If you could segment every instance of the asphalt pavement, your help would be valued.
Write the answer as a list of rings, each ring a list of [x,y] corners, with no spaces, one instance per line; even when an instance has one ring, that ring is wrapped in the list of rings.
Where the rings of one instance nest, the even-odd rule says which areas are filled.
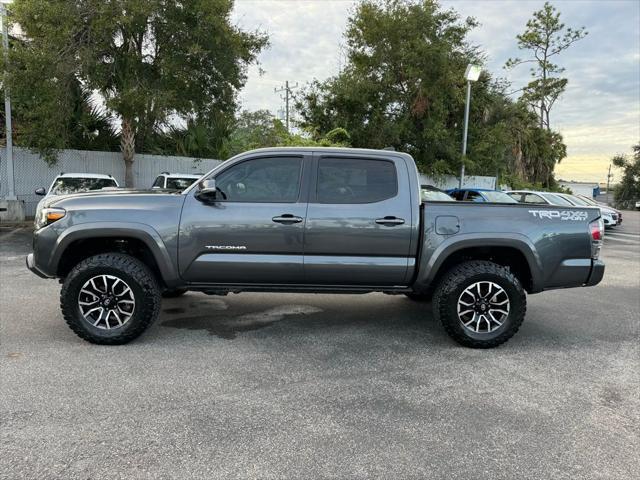
[[[523,479],[640,478],[640,212],[624,212],[624,224],[606,235],[602,256],[608,265],[603,282],[597,287],[551,291],[529,297],[528,315],[519,333],[506,344],[494,350],[471,350],[453,343],[434,320],[429,307],[403,297],[378,294],[357,295],[241,294],[218,298],[195,293],[163,302],[161,318],[137,342],[118,347],[95,346],[78,339],[65,324],[59,311],[59,283],[34,276],[24,266],[24,255],[30,251],[30,229],[0,229],[0,478],[129,478],[340,478]]]

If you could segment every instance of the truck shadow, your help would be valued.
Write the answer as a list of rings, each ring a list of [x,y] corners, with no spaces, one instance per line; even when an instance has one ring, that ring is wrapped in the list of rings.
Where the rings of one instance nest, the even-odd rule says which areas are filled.
[[[256,302],[250,293],[232,297],[232,301],[199,297],[192,293],[187,296],[167,302],[162,311],[160,326],[173,329],[198,330],[207,331],[210,335],[229,340],[235,339],[239,334],[279,325],[278,330],[274,330],[273,335],[310,334],[320,331],[341,330],[352,328],[360,328],[369,335],[383,335],[387,337],[404,336],[414,337],[422,333],[428,335],[437,330],[431,311],[431,303],[417,303],[403,297],[393,297],[380,295],[371,302],[362,302],[363,295],[354,296],[346,295],[333,296],[327,295],[296,295],[294,303],[282,299],[276,294],[272,300]],[[359,300],[353,304],[354,297]]]

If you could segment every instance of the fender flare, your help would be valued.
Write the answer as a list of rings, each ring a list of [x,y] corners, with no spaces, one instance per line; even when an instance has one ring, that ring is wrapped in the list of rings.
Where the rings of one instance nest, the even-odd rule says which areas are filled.
[[[515,249],[522,253],[528,264],[532,279],[532,293],[541,291],[543,283],[543,272],[541,260],[534,245],[529,238],[521,234],[511,233],[501,233],[490,236],[484,233],[477,233],[473,234],[461,234],[453,235],[442,242],[427,259],[421,259],[418,273],[415,284],[422,287],[427,287],[432,283],[446,259],[455,253],[466,248],[479,247],[503,247]]]
[[[48,265],[49,271],[56,272],[63,254],[74,241],[93,238],[128,237],[140,240],[149,248],[159,269],[162,279],[167,286],[172,286],[180,283],[176,267],[173,262],[165,244],[158,232],[149,225],[135,222],[92,222],[74,225],[64,230],[57,239]]]

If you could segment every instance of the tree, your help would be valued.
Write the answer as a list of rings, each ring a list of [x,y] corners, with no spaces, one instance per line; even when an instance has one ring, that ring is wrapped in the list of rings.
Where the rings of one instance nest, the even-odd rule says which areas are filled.
[[[105,110],[119,124],[120,146],[125,164],[125,184],[132,187],[134,154],[145,149],[145,143],[157,132],[181,119],[186,123],[233,115],[236,105],[236,94],[246,81],[246,68],[267,43],[266,35],[256,32],[245,32],[229,23],[234,0],[87,0],[65,1],[17,0],[12,7],[12,21],[20,24],[27,40],[12,50],[4,79],[14,93],[33,98],[38,117],[47,118],[48,133],[57,132],[71,113],[69,98],[70,85],[77,80],[86,91],[99,94],[104,103]]]
[[[260,110],[256,111],[241,111],[229,136],[229,140],[224,148],[224,158],[232,156],[245,151],[258,148],[282,146],[349,146],[349,133],[343,129],[333,129],[325,135],[314,138],[288,132],[283,122],[276,118],[267,110]]]
[[[527,22],[525,32],[517,36],[519,49],[529,51],[530,57],[525,59],[511,58],[507,61],[505,67],[510,69],[523,64],[532,64],[530,72],[533,79],[524,89],[523,99],[537,112],[539,119],[539,127],[550,129],[550,123],[549,114],[556,101],[566,88],[568,80],[559,76],[565,69],[556,64],[552,63],[552,59],[588,34],[584,27],[576,29],[566,27],[560,20],[560,14],[554,6],[547,1],[541,10],[534,12],[533,17]]]
[[[443,10],[436,1],[367,0],[358,5],[349,19],[345,33],[346,61],[344,68],[337,76],[309,84],[297,97],[296,106],[302,117],[301,126],[315,138],[322,137],[334,128],[343,127],[349,132],[352,144],[357,147],[376,148],[392,147],[412,154],[420,169],[431,174],[456,173],[461,165],[462,121],[464,114],[465,90],[464,72],[469,62],[482,63],[482,53],[467,43],[466,36],[477,23],[471,18],[463,19],[453,10]],[[474,83],[470,114],[469,153],[465,163],[470,174],[493,174],[506,168],[506,161],[511,152],[509,130],[510,101],[504,93],[504,86],[492,80],[488,72],[483,71],[479,81]]]
[[[625,155],[617,155],[611,160],[616,167],[623,169],[623,177],[620,183],[616,186],[615,193],[615,200],[617,205],[628,208],[632,208],[634,202],[640,199],[640,142],[632,147],[634,156],[630,159]]]

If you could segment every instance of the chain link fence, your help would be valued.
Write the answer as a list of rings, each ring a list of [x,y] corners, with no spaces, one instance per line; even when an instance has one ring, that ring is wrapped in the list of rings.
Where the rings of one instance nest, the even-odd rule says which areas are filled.
[[[38,202],[42,198],[33,193],[36,188],[43,187],[48,190],[55,177],[62,172],[69,173],[99,173],[112,175],[120,185],[124,186],[124,164],[121,153],[115,152],[64,150],[60,152],[57,163],[51,167],[38,156],[27,149],[13,148],[14,161],[15,193],[18,199],[25,202],[25,215],[33,217]],[[135,188],[150,188],[158,174],[162,172],[181,173],[205,173],[218,165],[222,161],[211,159],[198,159],[185,157],[136,154],[133,168]],[[0,149],[0,197],[8,194],[6,174],[6,149]]]

